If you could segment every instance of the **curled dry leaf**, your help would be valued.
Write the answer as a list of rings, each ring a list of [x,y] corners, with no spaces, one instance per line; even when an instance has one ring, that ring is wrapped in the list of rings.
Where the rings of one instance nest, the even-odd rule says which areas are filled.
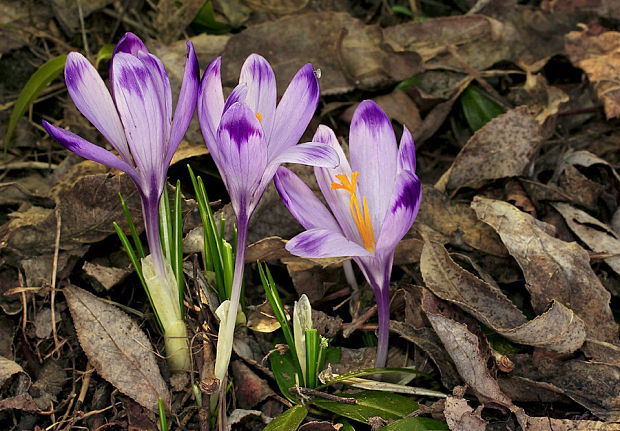
[[[495,403],[508,408],[512,407],[512,401],[501,390],[497,381],[491,374],[487,366],[488,358],[479,343],[480,339],[474,333],[470,332],[466,324],[457,322],[442,314],[438,301],[431,293],[425,293],[423,301],[423,308],[433,328],[441,340],[444,347],[450,356],[463,380],[469,385],[482,403]]]
[[[533,158],[538,151],[542,140],[541,130],[538,122],[535,117],[531,115],[527,107],[523,106],[509,111],[493,119],[475,133],[464,146],[457,156],[447,175],[446,189],[455,192],[464,187],[476,188],[488,181],[503,178],[523,175],[527,170]]]
[[[620,32],[608,31],[596,24],[589,28],[585,27],[580,31],[572,31],[565,36],[565,48],[572,63],[586,72],[604,106],[606,115],[608,119],[620,116],[620,78],[618,74],[620,67]]]
[[[224,82],[231,84],[237,81],[241,64],[249,54],[255,52],[265,55],[273,66],[279,91],[283,91],[291,78],[303,64],[310,62],[317,68],[321,68],[321,94],[326,95],[343,93],[357,88],[370,89],[391,84],[410,77],[420,71],[421,67],[418,55],[414,52],[396,53],[384,46],[381,30],[377,25],[367,25],[344,12],[318,12],[289,16],[250,27],[232,37],[226,47],[222,61],[222,74]]]
[[[544,224],[510,204],[502,201],[476,197],[471,205],[480,219],[493,227],[500,236],[510,253],[517,261],[523,272],[534,310],[541,315],[546,311],[549,303],[554,300],[573,310],[585,323],[588,336],[595,339],[612,343],[618,343],[618,328],[613,318],[609,304],[611,295],[603,286],[591,268],[587,251],[574,242],[567,243],[550,235],[546,229],[541,228]]]
[[[461,397],[449,396],[445,399],[444,415],[447,423],[451,431],[484,431],[489,423],[481,417],[480,412],[476,411],[468,405],[467,400]]]
[[[72,316],[79,341],[90,362],[99,374],[122,392],[132,398],[142,406],[154,412],[158,411],[158,397],[162,399],[165,406],[170,407],[170,395],[159,369],[149,340],[139,326],[120,309],[101,300],[87,291],[74,286],[69,286],[63,290]]]
[[[517,307],[497,288],[473,275],[454,262],[442,244],[426,240],[420,263],[421,271],[426,287],[440,298],[453,303],[471,314],[495,331],[514,342],[543,348],[560,353],[572,353],[582,345],[586,335],[584,323],[569,309],[554,300],[548,310],[529,322]]]
[[[507,256],[508,252],[495,231],[476,217],[475,213],[468,205],[450,200],[446,194],[430,186],[423,184],[422,189],[423,198],[420,205],[420,209],[416,219],[417,223],[423,223],[449,238],[456,246],[465,245],[495,256]]]
[[[267,398],[275,395],[265,380],[260,377],[241,361],[238,360],[231,363],[232,373],[237,389],[236,393],[239,406],[244,409],[250,409],[266,399]]]
[[[7,358],[0,356],[0,387],[2,387],[6,381],[14,375],[20,373],[22,373],[27,376],[27,375],[20,365],[13,361]]]
[[[616,179],[620,185],[620,176],[612,166],[605,160],[588,151],[581,150],[579,151],[575,151],[569,152],[565,154],[562,160],[565,163],[578,166],[586,167],[586,168],[597,165],[604,166],[606,171]]]
[[[571,230],[592,250],[598,253],[607,253],[613,255],[604,259],[607,264],[620,276],[620,239],[616,233],[606,225],[583,211],[564,203],[552,203],[553,207],[562,215]]]
[[[544,355],[515,355],[511,356],[515,365],[514,375],[522,377],[539,382],[545,382],[588,409],[594,414],[605,421],[614,422],[620,422],[620,370],[617,366],[605,364],[594,361],[586,361],[578,359],[573,359],[566,361],[559,361],[548,358]]]
[[[391,320],[390,323],[390,330],[398,334],[405,339],[412,342],[429,356],[438,368],[441,376],[442,383],[448,388],[452,388],[462,383],[462,381],[447,352],[442,346],[441,341],[435,332],[430,328],[425,327],[421,328],[416,328],[411,324],[404,322]]]

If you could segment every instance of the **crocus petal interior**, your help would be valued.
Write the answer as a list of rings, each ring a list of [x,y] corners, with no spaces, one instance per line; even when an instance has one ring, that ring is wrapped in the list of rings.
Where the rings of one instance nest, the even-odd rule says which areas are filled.
[[[241,69],[239,84],[247,84],[248,90],[247,96],[245,101],[253,112],[257,114],[262,125],[266,140],[268,141],[270,137],[275,116],[277,92],[275,76],[269,63],[262,56],[255,54],[251,54],[244,63]]]
[[[341,234],[332,230],[324,229],[313,229],[302,232],[287,242],[286,249],[297,256],[312,258],[324,258],[354,256],[372,256],[365,248],[346,238]]]
[[[212,156],[216,162],[219,157],[219,151],[216,142],[216,134],[224,108],[225,103],[221,81],[220,70],[221,58],[217,57],[208,66],[204,74],[200,85],[197,103],[197,109],[201,130],[206,144]]]

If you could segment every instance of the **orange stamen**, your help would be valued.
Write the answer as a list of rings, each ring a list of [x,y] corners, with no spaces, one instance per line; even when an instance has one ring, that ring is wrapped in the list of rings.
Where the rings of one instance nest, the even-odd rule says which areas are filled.
[[[342,189],[347,191],[351,196],[350,205],[351,213],[361,236],[365,248],[370,252],[374,254],[375,244],[374,232],[365,197],[364,196],[361,208],[357,198],[356,193],[357,178],[360,173],[356,171],[351,173],[351,182],[345,174],[340,174],[335,176],[341,183],[334,182],[330,185],[332,189]]]
[[[260,123],[261,122],[262,124],[262,116],[260,112],[258,112],[257,111],[256,116]]]

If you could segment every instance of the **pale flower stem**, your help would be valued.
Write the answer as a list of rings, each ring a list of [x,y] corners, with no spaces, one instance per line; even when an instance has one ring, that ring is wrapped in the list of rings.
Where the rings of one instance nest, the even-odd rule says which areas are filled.
[[[233,342],[236,319],[241,292],[241,288],[244,274],[245,257],[248,222],[239,216],[237,222],[237,240],[235,264],[229,307],[226,322],[220,322],[220,324],[225,324],[225,331],[224,340],[218,339],[218,348],[220,343],[224,343],[225,350],[217,349],[216,365],[215,368],[217,378],[222,382],[226,374],[232,351]]]
[[[385,367],[388,352],[389,330],[389,284],[375,290],[377,306],[378,324],[378,337],[377,354],[375,363],[375,367],[380,368]]]
[[[143,199],[142,205],[143,209],[144,222],[149,250],[153,260],[154,269],[164,280],[166,276],[165,271],[164,258],[161,243],[159,227],[159,201],[158,199],[153,202],[149,201],[149,199]]]

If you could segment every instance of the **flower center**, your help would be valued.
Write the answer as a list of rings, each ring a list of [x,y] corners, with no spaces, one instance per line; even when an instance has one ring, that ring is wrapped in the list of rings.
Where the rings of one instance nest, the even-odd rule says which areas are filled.
[[[260,112],[257,112],[256,115],[256,117],[259,121],[260,122],[262,123],[262,116]]]
[[[356,189],[357,179],[359,172],[356,171],[351,173],[351,182],[345,174],[336,175],[336,177],[341,183],[335,182],[331,184],[331,189],[342,189],[347,191],[351,195],[350,204],[351,213],[361,236],[365,248],[370,252],[374,254],[375,244],[374,232],[365,197],[364,195],[361,208],[356,195]]]

